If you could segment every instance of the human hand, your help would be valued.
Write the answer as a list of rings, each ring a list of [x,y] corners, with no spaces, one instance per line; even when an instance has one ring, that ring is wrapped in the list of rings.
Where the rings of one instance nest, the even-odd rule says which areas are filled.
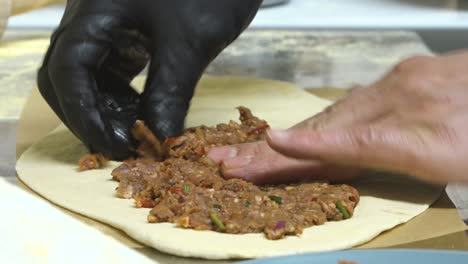
[[[182,132],[185,118],[196,85],[207,65],[246,28],[258,10],[261,0],[238,1],[234,0],[199,0],[195,1],[179,0],[141,0],[137,1],[125,0],[69,0],[61,24],[52,37],[50,46],[38,74],[38,84],[40,92],[54,111],[67,127],[93,152],[103,153],[106,157],[116,159],[125,159],[133,153],[135,143],[130,132],[133,125],[137,119],[142,119],[159,139],[177,135]],[[132,89],[130,82],[146,65],[151,60],[144,92],[141,96]]]
[[[382,79],[369,86],[353,89],[348,96],[328,108],[323,112],[286,131],[269,131],[267,141],[272,150],[258,158],[254,154],[249,161],[233,168],[229,165],[244,159],[243,153],[252,146],[236,146],[238,155],[223,155],[231,158],[224,159],[222,154],[231,153],[225,149],[214,149],[209,155],[217,161],[224,160],[224,173],[229,177],[245,177],[247,171],[250,178],[255,182],[258,176],[273,182],[279,180],[275,177],[287,177],[288,165],[280,165],[289,160],[320,163],[339,166],[385,170],[411,175],[426,181],[436,183],[445,183],[451,181],[468,181],[468,166],[464,158],[468,156],[468,137],[463,136],[468,129],[468,76],[465,71],[468,60],[468,52],[435,57],[414,57],[400,63]],[[281,155],[281,163],[277,159]],[[279,176],[278,171],[284,171]]]
[[[275,151],[264,141],[214,148],[209,151],[208,156],[214,161],[221,164],[221,170],[225,178],[240,178],[258,184],[276,184],[298,182],[308,180],[329,180],[335,182],[343,182],[348,180],[359,174],[358,169],[341,166],[330,165],[314,159],[308,160],[307,159],[301,160],[288,157],[281,154]]]

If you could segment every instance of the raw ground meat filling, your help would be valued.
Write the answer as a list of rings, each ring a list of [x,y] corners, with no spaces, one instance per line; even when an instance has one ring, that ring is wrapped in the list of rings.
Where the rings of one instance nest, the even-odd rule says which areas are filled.
[[[117,192],[119,198],[135,199],[137,208],[152,208],[148,217],[149,223],[171,222],[182,228],[190,228],[198,230],[211,230],[233,234],[256,233],[264,232],[268,239],[279,239],[287,235],[300,235],[304,228],[325,223],[327,221],[338,221],[352,217],[355,207],[359,201],[359,195],[356,189],[348,185],[332,185],[325,182],[312,182],[288,185],[268,186],[260,186],[238,179],[224,180],[218,166],[205,155],[211,147],[258,141],[264,139],[268,126],[267,122],[252,115],[249,109],[239,106],[241,124],[230,120],[229,124],[219,124],[214,127],[201,126],[187,129],[184,134],[176,138],[170,138],[161,144],[141,122],[137,123],[133,132],[135,137],[141,144],[137,152],[140,158],[126,161],[112,172],[113,179],[120,182]]]

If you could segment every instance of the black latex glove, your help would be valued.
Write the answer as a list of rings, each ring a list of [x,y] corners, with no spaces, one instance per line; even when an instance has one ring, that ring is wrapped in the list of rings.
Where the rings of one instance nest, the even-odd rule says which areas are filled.
[[[130,131],[136,119],[143,119],[152,131],[161,139],[180,134],[184,127],[184,121],[195,87],[203,72],[211,61],[247,27],[257,12],[262,0],[68,0],[66,10],[59,27],[52,37],[50,46],[38,75],[38,84],[40,92],[62,121],[93,152],[99,152],[110,158],[117,159],[125,159],[133,153],[135,144]],[[151,61],[144,93],[140,96],[130,86],[130,81]]]

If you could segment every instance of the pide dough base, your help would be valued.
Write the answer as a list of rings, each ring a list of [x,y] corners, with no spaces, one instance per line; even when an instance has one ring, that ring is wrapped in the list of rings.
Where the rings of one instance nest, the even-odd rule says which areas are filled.
[[[311,252],[345,249],[365,243],[384,231],[406,222],[426,210],[441,194],[441,189],[399,176],[378,174],[368,175],[352,184],[361,193],[361,199],[351,219],[338,222],[329,222],[323,225],[305,229],[303,235],[274,241],[266,239],[263,234],[232,235],[210,231],[198,231],[178,228],[169,223],[157,224],[150,224],[146,221],[149,210],[135,208],[133,200],[115,198],[115,189],[119,184],[111,180],[111,171],[120,164],[112,161],[106,169],[83,172],[77,172],[77,163],[80,157],[86,153],[85,148],[65,127],[61,126],[27,150],[17,162],[17,171],[20,179],[32,189],[57,205],[116,227],[146,245],[167,253],[181,256],[211,259],[253,258]],[[238,114],[234,108],[240,105],[250,108],[254,114],[268,121],[273,128],[287,128],[323,110],[330,103],[303,91],[291,84],[277,81],[232,77],[204,77],[200,83],[193,100],[187,120],[187,126],[212,125],[230,120],[237,120]],[[142,79],[135,81],[137,86],[142,87]]]

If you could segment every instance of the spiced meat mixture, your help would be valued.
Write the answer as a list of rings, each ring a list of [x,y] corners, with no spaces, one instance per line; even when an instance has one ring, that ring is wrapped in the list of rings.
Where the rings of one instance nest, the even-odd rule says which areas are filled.
[[[170,138],[161,144],[141,121],[136,124],[133,133],[136,139],[141,143],[138,151],[138,158],[126,161],[112,172],[113,179],[120,182],[116,195],[121,198],[134,199],[138,208],[152,208],[148,216],[148,223],[161,223],[166,222],[175,223],[178,227],[199,230],[210,230],[234,234],[257,233],[263,232],[268,239],[279,239],[287,235],[300,235],[304,228],[322,224],[328,221],[340,221],[352,217],[355,208],[359,201],[359,195],[356,189],[348,185],[333,185],[326,182],[312,182],[272,186],[258,186],[240,179],[224,179],[217,164],[205,156],[208,150],[213,147],[263,140],[269,127],[267,122],[252,115],[251,111],[244,107],[239,107],[240,123],[232,121],[226,124],[219,124],[213,127],[201,126],[187,129],[184,134],[176,138]]]

